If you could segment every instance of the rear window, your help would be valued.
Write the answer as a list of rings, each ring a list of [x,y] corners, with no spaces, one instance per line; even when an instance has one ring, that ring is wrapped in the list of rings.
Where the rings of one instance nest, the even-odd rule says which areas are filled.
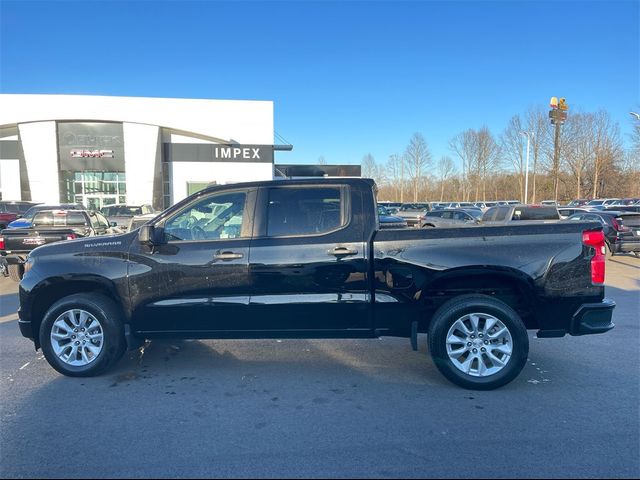
[[[544,206],[540,207],[515,207],[512,219],[515,220],[556,220],[560,218],[556,207],[549,207]]]
[[[629,227],[636,227],[640,226],[640,214],[624,214],[620,216],[621,221],[622,219],[623,224]]]
[[[82,212],[75,211],[63,212],[57,212],[46,211],[42,212],[36,213],[32,222],[34,226],[87,226],[87,220],[85,216]]]
[[[311,187],[307,188],[274,188],[269,190],[267,236],[309,235],[326,233],[341,227],[345,222],[342,206],[342,187]]]
[[[131,216],[140,215],[144,213],[151,213],[148,211],[143,212],[142,207],[136,206],[132,206],[120,205],[118,206],[112,206],[104,207],[102,210],[103,213],[108,216]]]

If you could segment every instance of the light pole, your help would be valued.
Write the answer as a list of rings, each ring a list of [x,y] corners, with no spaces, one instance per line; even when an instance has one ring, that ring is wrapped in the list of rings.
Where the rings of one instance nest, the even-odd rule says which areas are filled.
[[[525,179],[525,184],[524,203],[527,204],[528,202],[528,177],[529,163],[530,141],[532,134],[531,132],[521,131],[520,133],[527,137],[527,147],[526,156]]]
[[[628,113],[636,119],[636,120],[640,121],[640,114],[639,114],[635,112],[630,112]]]

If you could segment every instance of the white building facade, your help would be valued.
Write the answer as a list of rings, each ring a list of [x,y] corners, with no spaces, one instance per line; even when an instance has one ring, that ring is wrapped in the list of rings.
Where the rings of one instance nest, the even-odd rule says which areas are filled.
[[[273,101],[245,101],[65,95],[25,95],[3,94],[0,98],[0,193],[3,200],[27,200],[48,203],[81,203],[90,208],[100,208],[115,203],[150,204],[159,209],[165,208],[207,185],[272,179],[274,170],[273,135]]]

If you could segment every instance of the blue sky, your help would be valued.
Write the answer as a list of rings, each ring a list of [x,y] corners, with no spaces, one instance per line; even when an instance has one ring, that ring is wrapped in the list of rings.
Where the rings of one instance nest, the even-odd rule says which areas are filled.
[[[0,93],[50,93],[169,97],[274,100],[276,131],[294,145],[294,151],[277,153],[278,163],[313,163],[322,155],[328,163],[359,163],[367,152],[383,163],[391,153],[402,153],[414,131],[424,135],[435,159],[450,154],[448,140],[463,129],[486,125],[498,135],[512,115],[536,105],[546,106],[551,96],[565,96],[572,109],[589,110],[608,109],[626,137],[632,126],[628,111],[640,109],[640,59],[639,2],[519,1],[323,2],[130,2],[62,2],[0,1]]]

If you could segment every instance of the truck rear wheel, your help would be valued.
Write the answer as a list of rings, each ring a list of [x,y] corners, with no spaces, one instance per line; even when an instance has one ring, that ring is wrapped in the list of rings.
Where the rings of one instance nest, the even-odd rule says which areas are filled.
[[[504,302],[485,295],[464,295],[451,300],[440,307],[433,317],[429,329],[429,349],[435,365],[446,378],[461,387],[477,390],[489,390],[498,388],[510,382],[521,372],[527,360],[529,343],[526,329],[518,314]]]
[[[24,266],[19,264],[12,264],[8,265],[8,270],[9,276],[12,280],[16,282],[20,282],[24,274]]]
[[[98,375],[108,369],[120,360],[126,349],[126,341],[124,335],[124,329],[121,316],[113,301],[103,295],[82,293],[68,296],[58,301],[48,309],[40,327],[40,343],[46,359],[53,368],[64,375],[76,377],[86,377]]]

